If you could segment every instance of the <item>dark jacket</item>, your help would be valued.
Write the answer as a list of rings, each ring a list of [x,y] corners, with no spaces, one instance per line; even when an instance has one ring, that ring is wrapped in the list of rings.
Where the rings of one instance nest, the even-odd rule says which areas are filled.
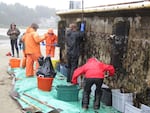
[[[72,56],[72,58],[76,58],[79,57],[80,53],[80,45],[83,39],[84,33],[83,32],[75,31],[68,30],[66,34],[66,38],[67,48],[67,55]]]
[[[17,39],[20,34],[20,33],[19,29],[15,28],[16,29],[11,29],[11,28],[7,31],[7,35],[10,36],[10,39],[13,40]]]

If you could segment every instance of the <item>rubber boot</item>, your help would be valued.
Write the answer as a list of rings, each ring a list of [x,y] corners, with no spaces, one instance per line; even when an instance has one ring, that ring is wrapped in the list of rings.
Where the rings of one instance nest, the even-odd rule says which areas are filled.
[[[19,54],[17,54],[17,58],[19,58]]]
[[[89,101],[89,97],[90,93],[86,92],[83,92],[82,104],[82,108],[87,110],[88,109]]]
[[[12,50],[12,57],[14,57],[14,50]]]
[[[100,107],[100,103],[102,92],[98,93],[95,93],[94,101],[93,106],[94,110],[98,110]]]

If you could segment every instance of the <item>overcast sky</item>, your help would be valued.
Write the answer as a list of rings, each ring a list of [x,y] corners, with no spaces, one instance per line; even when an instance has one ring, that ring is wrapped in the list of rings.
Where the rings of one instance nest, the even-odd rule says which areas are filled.
[[[0,0],[0,2],[6,3],[9,4],[19,3],[23,5],[27,6],[31,8],[35,8],[37,6],[35,5],[39,5],[48,6],[49,8],[64,9],[68,9],[69,7],[69,1],[71,0]],[[102,5],[105,4],[110,4],[120,2],[136,1],[140,1],[138,0],[83,0],[84,2],[84,7],[88,7],[101,5],[102,3]],[[81,0],[73,0],[76,1],[83,1]]]

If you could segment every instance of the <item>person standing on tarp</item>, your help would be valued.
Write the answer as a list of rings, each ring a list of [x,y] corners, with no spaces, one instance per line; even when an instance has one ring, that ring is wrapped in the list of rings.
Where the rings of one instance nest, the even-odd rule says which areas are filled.
[[[54,33],[52,28],[48,29],[48,31],[45,36],[46,36],[46,41],[45,39],[46,45],[46,56],[51,55],[49,56],[54,57],[55,49],[56,44],[57,46],[57,40],[58,40],[56,35]]]
[[[18,58],[19,56],[19,51],[17,42],[18,38],[18,37],[20,34],[20,32],[18,28],[16,28],[16,24],[12,23],[10,26],[9,31],[8,29],[7,34],[10,38],[10,42],[11,46],[12,57],[14,57],[14,46],[16,48],[17,56]]]
[[[80,53],[80,45],[84,35],[84,32],[77,31],[77,27],[76,24],[71,24],[70,23],[69,28],[67,31],[66,35],[67,51],[67,55],[68,71],[67,78],[67,82],[71,82],[72,76],[72,75],[74,71],[78,66],[78,61]]]
[[[95,110],[99,109],[100,107],[100,101],[102,93],[101,88],[101,87],[103,83],[103,81],[106,76],[105,77],[105,72],[109,73],[106,75],[109,76],[113,76],[115,72],[115,70],[113,66],[114,65],[108,65],[104,63],[99,61],[95,58],[89,58],[86,63],[87,64],[83,64],[85,65],[79,67],[74,71],[73,76],[71,81],[73,84],[77,84],[77,79],[80,75],[84,74],[84,84],[83,91],[82,104],[82,108],[86,110],[88,109],[89,102],[91,90],[92,85],[95,84],[96,86],[96,88],[95,93],[93,106]]]
[[[44,39],[45,41],[45,36],[40,37],[37,32],[36,32],[39,27],[36,23],[32,23],[30,27],[26,29],[28,30],[26,31],[25,35],[22,38],[23,41],[25,45],[25,49],[26,61],[26,75],[27,77],[34,76],[35,73],[34,72],[34,62],[36,62],[36,69],[35,71],[37,70],[39,65],[38,63],[38,59],[41,55],[42,56],[40,48],[40,41],[41,43]]]

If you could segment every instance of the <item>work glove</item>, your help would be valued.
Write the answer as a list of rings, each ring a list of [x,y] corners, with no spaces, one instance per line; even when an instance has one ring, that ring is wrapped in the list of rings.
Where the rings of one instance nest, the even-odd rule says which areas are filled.
[[[109,71],[106,71],[104,77],[106,77],[104,78],[109,77]]]
[[[44,40],[43,42],[41,42],[44,47],[45,45]]]
[[[71,80],[71,84],[74,85],[78,85],[77,81],[76,83],[72,81]]]
[[[58,46],[58,44],[56,43],[52,44],[55,46]]]
[[[105,75],[105,78],[109,76],[110,75]]]
[[[83,32],[84,32],[85,28],[85,24],[82,22],[81,24],[80,31]]]

